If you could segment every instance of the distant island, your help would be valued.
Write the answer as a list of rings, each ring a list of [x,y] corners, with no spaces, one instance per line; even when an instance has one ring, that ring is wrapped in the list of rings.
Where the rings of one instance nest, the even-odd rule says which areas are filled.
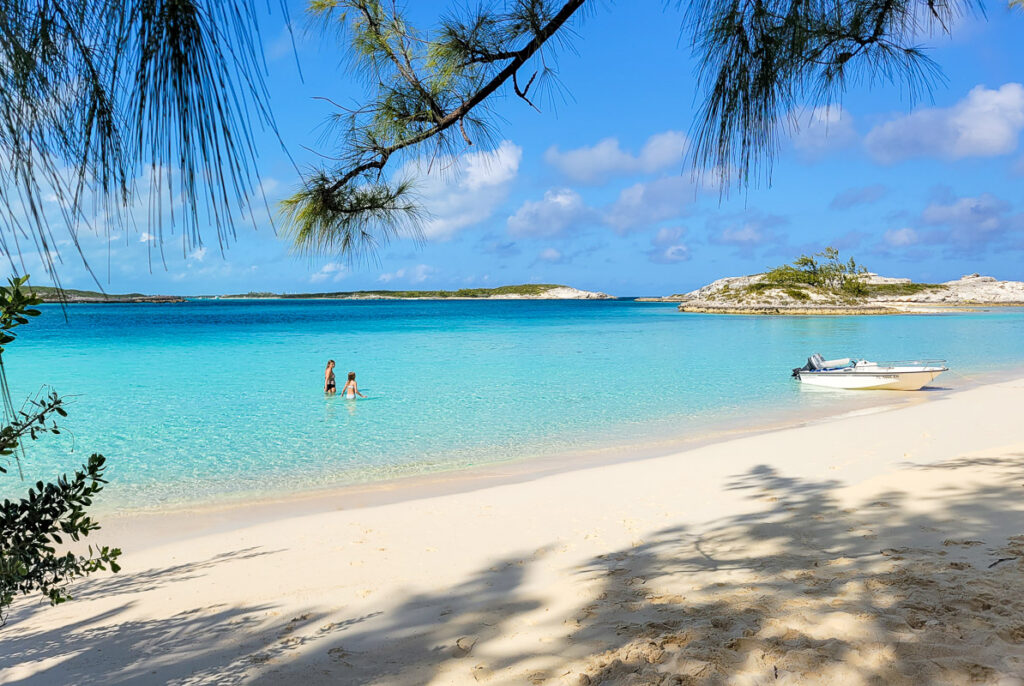
[[[31,291],[48,303],[179,303],[191,299],[337,299],[360,300],[412,299],[455,300],[467,299],[524,300],[528,299],[545,300],[581,300],[614,299],[614,296],[599,292],[582,290],[559,284],[523,284],[488,288],[469,288],[450,291],[440,290],[407,291],[393,290],[376,290],[320,293],[286,293],[254,292],[243,294],[221,295],[205,295],[192,297],[161,295],[147,295],[139,293],[119,294],[108,294],[96,291],[69,289],[59,290],[51,287],[30,287]]]
[[[563,285],[553,284],[522,284],[488,288],[470,288],[454,290],[372,290],[322,293],[276,293],[254,292],[244,294],[213,296],[200,296],[204,298],[231,299],[338,299],[361,300],[411,299],[445,300],[454,299],[493,299],[497,300],[540,299],[546,300],[563,299],[583,300],[604,299],[614,299],[614,296],[599,292],[582,290]]]
[[[908,278],[885,277],[868,271],[853,260],[842,262],[836,249],[829,248],[812,256],[803,255],[792,263],[754,275],[722,278],[692,292],[648,300],[679,302],[679,311],[698,313],[785,315],[891,314],[932,312],[982,305],[1024,305],[1024,282],[1002,281],[975,273],[942,283],[914,283]]]
[[[186,298],[179,296],[157,295],[148,295],[139,293],[119,294],[109,294],[97,291],[70,289],[57,289],[52,287],[34,286],[29,286],[25,288],[47,303],[87,303],[91,304],[106,303],[176,303],[185,302]]]

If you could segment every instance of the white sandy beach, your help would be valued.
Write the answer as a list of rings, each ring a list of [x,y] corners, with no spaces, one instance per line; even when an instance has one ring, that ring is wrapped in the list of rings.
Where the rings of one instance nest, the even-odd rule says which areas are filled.
[[[927,402],[719,442],[672,455],[582,469],[470,491],[349,509],[342,495],[316,512],[307,502],[275,507],[272,515],[210,527],[193,521],[183,538],[150,516],[101,531],[96,541],[124,547],[123,573],[81,581],[74,601],[53,609],[33,599],[18,603],[0,634],[0,683],[7,684],[600,684],[1024,684],[1024,379],[931,397]]]

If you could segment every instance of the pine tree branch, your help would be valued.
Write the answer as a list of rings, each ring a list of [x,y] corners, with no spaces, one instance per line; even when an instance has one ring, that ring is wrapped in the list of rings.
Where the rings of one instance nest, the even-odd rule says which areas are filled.
[[[368,171],[383,169],[392,155],[400,151],[428,140],[444,132],[467,117],[472,110],[483,102],[506,82],[513,78],[517,71],[585,4],[586,0],[569,0],[561,8],[546,24],[538,28],[529,42],[519,50],[509,54],[508,63],[501,70],[461,104],[443,116],[432,127],[373,151],[376,159],[357,164],[346,172],[331,185],[330,191],[337,191],[357,177]]]

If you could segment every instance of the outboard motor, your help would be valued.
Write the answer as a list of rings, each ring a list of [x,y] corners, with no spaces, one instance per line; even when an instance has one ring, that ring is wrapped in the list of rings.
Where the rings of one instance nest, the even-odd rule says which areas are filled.
[[[823,368],[824,364],[824,359],[822,355],[818,353],[814,353],[808,359],[806,364],[802,367],[792,369],[792,377],[797,378],[799,377],[799,373],[803,371],[811,371]]]

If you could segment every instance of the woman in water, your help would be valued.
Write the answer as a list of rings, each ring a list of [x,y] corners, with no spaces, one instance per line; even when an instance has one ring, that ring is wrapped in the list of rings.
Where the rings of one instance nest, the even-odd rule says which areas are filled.
[[[356,395],[364,399],[366,396],[359,392],[356,380],[356,376],[355,372],[348,372],[348,379],[342,390],[342,391],[346,398],[350,399],[354,399]]]
[[[335,377],[334,368],[335,364],[334,360],[328,360],[325,372],[325,379],[324,392],[327,394],[334,394],[336,391]]]

